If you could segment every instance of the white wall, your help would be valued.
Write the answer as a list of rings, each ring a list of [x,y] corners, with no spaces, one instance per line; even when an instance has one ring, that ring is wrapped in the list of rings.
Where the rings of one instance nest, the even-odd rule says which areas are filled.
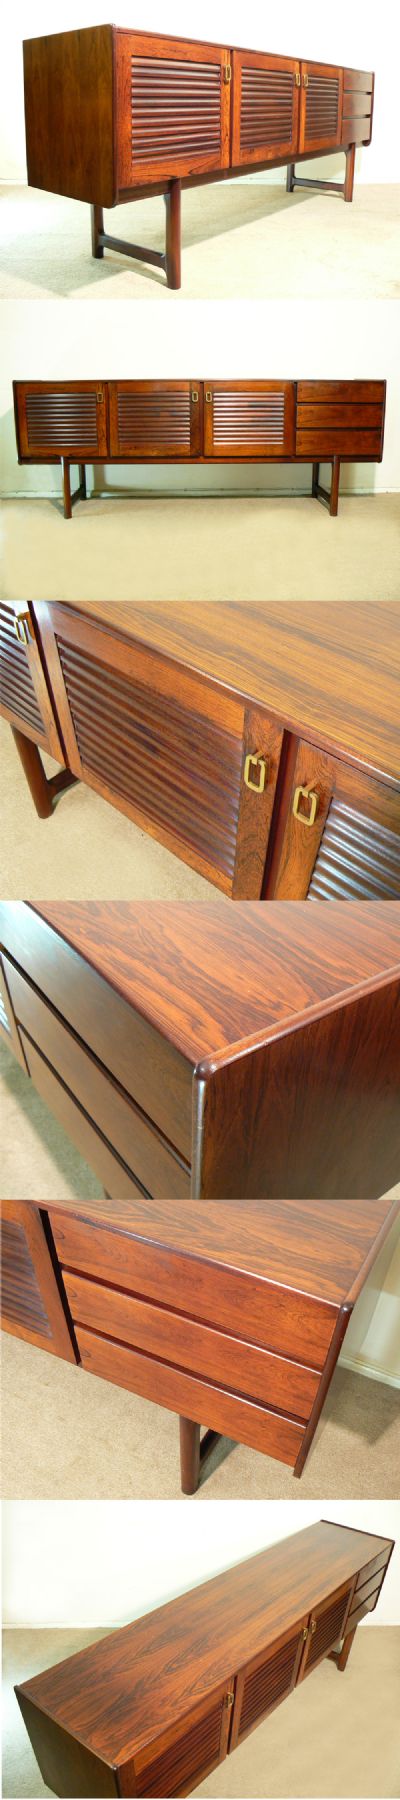
[[[12,396],[12,378],[35,379],[187,377],[193,379],[269,377],[286,378],[386,378],[388,385],[384,454],[382,464],[342,465],[341,490],[351,492],[380,492],[400,490],[400,361],[398,353],[399,309],[392,301],[336,303],[334,299],[323,304],[307,300],[294,307],[290,300],[251,304],[251,329],[247,302],[231,302],[227,307],[198,301],[164,312],[161,333],[159,307],[152,303],[118,306],[106,301],[97,307],[78,301],[1,301],[2,351],[0,365],[0,491],[4,494],[52,494],[60,492],[60,467],[17,466]],[[308,467],[220,467],[216,469],[143,468],[139,466],[97,468],[92,479],[98,491],[222,491],[303,491],[311,485]]]
[[[150,0],[139,8],[129,0],[119,0],[117,25],[203,38],[232,45],[245,43],[246,47],[374,70],[377,77],[373,139],[370,149],[358,151],[356,180],[369,183],[400,180],[400,144],[397,124],[399,43],[396,39],[397,8],[392,0],[336,0],[333,7],[322,6],[319,0],[307,0],[307,6],[299,9],[298,0],[286,0],[285,6],[260,6],[259,0],[250,0],[244,10],[240,0],[203,0],[202,6],[187,6],[187,0]],[[68,6],[54,5],[54,0],[14,0],[3,23],[2,66],[3,70],[2,121],[0,135],[0,178],[10,181],[26,181],[26,169],[23,107],[22,38],[63,29],[110,22],[109,0],[69,0]],[[326,176],[340,159],[323,159],[322,170]],[[274,171],[273,182],[285,181],[285,171]]]
[[[363,1624],[400,1625],[400,1503],[393,1502],[286,1502],[243,1501],[194,1507],[182,1502],[9,1502],[4,1505],[4,1556],[3,1601],[4,1624],[10,1627],[80,1626],[84,1628],[123,1624],[246,1557],[323,1518],[397,1540],[379,1604],[378,1618],[367,1617]]]

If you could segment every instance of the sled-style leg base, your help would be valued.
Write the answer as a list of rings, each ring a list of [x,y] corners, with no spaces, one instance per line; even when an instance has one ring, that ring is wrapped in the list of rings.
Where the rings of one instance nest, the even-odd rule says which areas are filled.
[[[312,496],[328,507],[331,516],[337,516],[338,510],[339,487],[340,473],[340,458],[334,457],[332,461],[332,467],[331,488],[329,492],[322,487],[319,481],[320,462],[313,463],[312,486]]]
[[[204,1438],[200,1439],[200,1425],[181,1415],[179,1422],[180,1430],[180,1448],[181,1482],[182,1491],[186,1494],[193,1494],[198,1488],[201,1470],[204,1464],[218,1440],[219,1435],[216,1431],[209,1430],[205,1433]]]
[[[68,769],[63,768],[56,775],[51,778],[46,777],[38,747],[16,728],[12,726],[12,733],[30,791],[38,816],[43,819],[51,816],[55,802],[61,793],[77,782],[77,777]]]
[[[87,496],[85,464],[79,463],[79,485],[72,495],[71,491],[70,462],[64,457],[62,458],[63,480],[64,519],[71,519],[72,515],[72,506],[79,500],[86,500]]]
[[[98,259],[103,257],[105,248],[160,268],[165,272],[168,286],[177,290],[181,285],[181,181],[175,178],[169,184],[164,196],[166,211],[166,233],[165,252],[156,251],[115,237],[104,230],[103,208],[98,205],[91,205],[92,252],[93,257]]]
[[[353,197],[356,147],[353,143],[345,151],[346,166],[345,171],[345,179],[343,183],[327,181],[310,177],[298,177],[295,172],[295,163],[288,164],[286,186],[287,192],[293,192],[295,187],[314,189],[320,191],[341,194],[346,202],[351,202]]]

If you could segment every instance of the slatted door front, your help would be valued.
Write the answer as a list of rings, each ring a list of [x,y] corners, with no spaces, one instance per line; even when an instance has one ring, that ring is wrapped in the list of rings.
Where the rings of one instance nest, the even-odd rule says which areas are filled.
[[[223,460],[267,460],[289,457],[294,453],[294,383],[285,381],[215,381],[204,385],[204,449],[207,457]]]
[[[317,750],[311,745],[301,743],[298,749],[273,897],[277,899],[342,900],[400,900],[400,788],[377,780]]]
[[[192,1710],[186,1718],[168,1729],[151,1745],[135,1759],[133,1784],[131,1765],[119,1770],[119,1790],[122,1795],[153,1796],[171,1796],[189,1793],[221,1762],[226,1754],[233,1693],[233,1681],[217,1689],[207,1700]]]
[[[22,460],[51,460],[63,455],[73,461],[74,459],[107,456],[106,401],[104,383],[91,381],[63,382],[16,382],[14,387],[19,450]]]
[[[46,635],[46,657],[56,697],[71,770],[224,891],[240,898],[260,898],[283,733],[272,718],[179,666],[112,631],[107,631],[71,610],[52,604]]]
[[[76,1361],[72,1339],[63,1307],[40,1213],[30,1202],[2,1201],[1,1212],[1,1326],[12,1335],[23,1338],[69,1361]]]
[[[320,149],[333,148],[341,144],[342,114],[343,71],[336,66],[311,62],[301,62],[301,90],[299,152],[315,153]]]
[[[63,763],[64,758],[42,666],[32,616],[27,605],[20,602],[0,602],[0,713],[12,725]]]
[[[110,429],[110,447],[112,456],[124,456],[141,461],[190,459],[199,455],[202,447],[202,384],[198,382],[178,381],[119,381],[109,383]]]
[[[233,126],[232,163],[234,167],[251,163],[263,163],[281,156],[295,157],[298,139],[300,87],[300,64],[297,60],[251,52],[235,50],[232,58],[233,78]]]
[[[340,1643],[355,1582],[341,1585],[329,1599],[313,1610],[311,1617],[299,1678],[301,1680]]]
[[[237,1680],[230,1749],[234,1749],[238,1743],[291,1692],[296,1682],[307,1631],[308,1615],[305,1615],[297,1624],[278,1639],[267,1651],[260,1654],[240,1672]]]
[[[117,179],[119,192],[141,184],[225,167],[229,161],[230,87],[229,50],[217,45],[189,43],[185,40],[126,32],[117,32],[116,49],[117,136]]]

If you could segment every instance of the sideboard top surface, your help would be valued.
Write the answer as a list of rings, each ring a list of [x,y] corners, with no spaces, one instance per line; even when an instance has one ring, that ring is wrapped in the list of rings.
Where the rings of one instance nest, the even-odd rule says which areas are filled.
[[[316,735],[328,749],[400,783],[400,609],[396,603],[337,602],[333,608],[323,603],[171,602],[166,605],[83,601],[72,609],[165,655],[277,714],[289,729]]]
[[[13,955],[13,922],[16,918],[18,939],[29,947],[31,920],[43,919],[193,1064],[257,1037],[264,1041],[313,1011],[327,1008],[400,974],[400,903],[331,903],[329,907],[305,907],[302,902],[263,908],[253,901],[234,908],[223,899],[219,904],[139,902],[54,903],[31,907],[19,902],[0,905],[0,934]]]
[[[105,1197],[79,1201],[73,1199],[48,1202],[50,1214],[64,1213],[138,1238],[141,1242],[231,1270],[239,1270],[270,1283],[304,1293],[337,1305],[353,1304],[383,1240],[400,1212],[400,1201],[383,1198],[375,1200],[243,1200],[200,1203],[193,1201],[182,1209],[181,1201],[144,1199],[111,1200]]]
[[[28,1697],[99,1755],[120,1762],[135,1754],[171,1719],[203,1698],[233,1670],[237,1670],[305,1614],[327,1598],[336,1587],[349,1580],[370,1560],[391,1547],[393,1541],[322,1521],[239,1564],[110,1635],[49,1670],[20,1685],[17,1691]]]
[[[122,36],[126,35],[130,36],[134,35],[148,42],[149,46],[158,42],[161,35],[163,43],[192,45],[221,50],[226,49],[227,41],[200,38],[174,33],[167,33],[163,30],[161,34],[144,30],[137,26],[119,26],[106,21],[100,26],[95,26],[79,28],[79,36],[84,35],[85,30],[107,30]],[[271,51],[264,45],[260,47],[260,43],[250,46],[233,44],[229,37],[229,49],[247,52],[251,54],[258,53],[268,56],[270,54],[282,61],[280,53],[275,49]],[[68,31],[46,34],[47,36],[66,37],[75,35],[75,29]],[[38,42],[43,34],[37,34],[34,38],[30,37],[22,41],[29,43]],[[305,56],[303,51],[301,58],[294,56],[294,60],[313,60]],[[350,73],[362,73],[365,71],[352,70],[351,66],[346,64]],[[284,61],[288,54],[284,52],[282,56]]]

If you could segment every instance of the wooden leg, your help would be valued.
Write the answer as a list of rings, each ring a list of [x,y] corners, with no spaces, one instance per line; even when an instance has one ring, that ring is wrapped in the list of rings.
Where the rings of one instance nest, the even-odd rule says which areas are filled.
[[[346,1667],[356,1633],[357,1627],[345,1637],[344,1642],[340,1651],[330,1653],[330,1659],[334,1660],[339,1671],[343,1672]]]
[[[71,491],[70,474],[70,466],[67,460],[63,456],[62,460],[63,476],[64,518],[70,520],[72,516]]]
[[[293,192],[294,187],[295,171],[295,165],[293,162],[288,164],[287,168],[286,189],[287,192]]]
[[[330,516],[337,516],[338,508],[339,489],[340,469],[340,460],[337,456],[333,457],[330,502]]]
[[[181,1416],[179,1421],[180,1429],[180,1448],[181,1482],[182,1491],[187,1494],[191,1494],[195,1492],[198,1486],[200,1473],[200,1426],[189,1419]]]
[[[12,727],[13,737],[36,810],[39,817],[43,819],[51,816],[55,799],[62,791],[75,784],[77,779],[70,770],[64,768],[55,776],[50,779],[46,777],[38,748],[35,744],[16,728]]]
[[[173,180],[164,198],[166,207],[166,273],[168,286],[173,289],[179,289],[181,284],[181,180]]]
[[[91,224],[92,246],[92,256],[97,259],[102,259],[104,255],[104,248],[99,236],[104,230],[104,225],[103,208],[99,205],[95,204],[91,206]]]
[[[346,151],[346,164],[344,188],[344,198],[345,202],[351,202],[353,198],[356,146],[352,144]]]
[[[314,462],[312,466],[312,493],[313,497],[318,497],[319,479],[319,472],[320,466],[319,462]]]
[[[86,479],[86,469],[85,464],[79,464],[79,495],[82,500],[86,500],[87,496]]]

